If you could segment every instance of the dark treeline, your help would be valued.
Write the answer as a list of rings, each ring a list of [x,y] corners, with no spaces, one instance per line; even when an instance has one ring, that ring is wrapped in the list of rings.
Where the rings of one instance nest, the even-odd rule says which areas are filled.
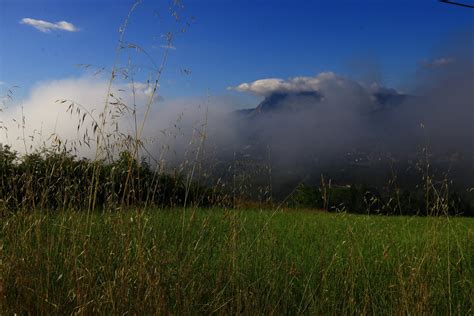
[[[120,207],[153,206],[158,207],[199,206],[222,205],[225,201],[225,196],[215,188],[209,188],[192,181],[188,181],[180,174],[166,174],[152,169],[149,164],[144,161],[138,163],[129,152],[122,152],[115,162],[93,161],[86,159],[79,159],[68,153],[44,150],[40,152],[24,155],[20,155],[7,145],[0,150],[0,208],[12,210],[29,209],[79,210],[90,209],[92,204],[96,209],[115,209]]]
[[[386,188],[382,189],[361,185],[332,185],[327,183],[319,186],[314,186],[300,185],[297,189],[290,202],[293,206],[311,208],[318,208],[327,210],[333,212],[348,212],[360,214],[403,215],[414,215],[429,216],[451,215],[474,216],[474,194],[469,191],[462,193],[451,190],[447,183],[440,182],[436,185],[432,185],[427,187],[405,188],[398,188],[391,190]]]
[[[25,155],[21,155],[6,146],[0,149],[0,209],[13,211],[38,209],[49,210],[84,210],[92,208],[110,210],[126,207],[170,207],[197,206],[202,207],[221,206],[238,207],[243,205],[276,206],[314,208],[337,212],[347,212],[363,214],[406,215],[453,215],[474,216],[474,192],[468,190],[464,192],[453,190],[447,180],[435,182],[427,176],[420,185],[408,187],[379,187],[360,184],[344,185],[321,178],[321,184],[301,184],[289,195],[279,196],[275,186],[271,192],[269,184],[264,181],[258,185],[250,185],[262,175],[253,174],[243,177],[240,171],[226,182],[224,178],[215,185],[216,181],[202,180],[197,174],[193,179],[189,179],[189,172],[166,173],[150,166],[146,161],[139,162],[128,152],[122,152],[116,160],[112,162],[78,159],[72,154],[47,150]]]

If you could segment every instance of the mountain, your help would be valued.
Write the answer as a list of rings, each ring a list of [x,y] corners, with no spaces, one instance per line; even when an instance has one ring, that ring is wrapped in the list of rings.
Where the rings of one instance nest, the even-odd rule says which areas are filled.
[[[322,176],[340,184],[360,184],[381,187],[386,185],[389,177],[395,176],[399,185],[406,187],[416,187],[421,176],[419,167],[420,157],[424,157],[427,129],[420,126],[429,111],[418,105],[429,103],[423,96],[416,96],[400,93],[392,89],[372,87],[366,90],[355,88],[351,89],[329,89],[322,92],[313,91],[299,92],[277,92],[267,95],[256,107],[235,112],[228,125],[233,127],[236,135],[235,140],[220,147],[223,158],[232,161],[235,172],[255,181],[265,181],[271,178],[271,184],[274,192],[281,189],[281,196],[285,196],[304,179],[309,183],[318,184]],[[430,171],[437,179],[448,173],[456,187],[463,189],[471,187],[474,171],[472,164],[472,151],[463,148],[461,152],[445,150],[446,146],[440,137],[430,145]],[[246,184],[251,185],[249,179]]]
[[[266,97],[262,102],[258,104],[256,108],[250,109],[238,110],[237,113],[245,117],[255,117],[267,114],[286,112],[294,112],[306,109],[312,104],[321,102],[322,98],[321,93],[314,91],[308,91],[304,92],[275,92]]]
[[[324,101],[324,97],[320,92],[314,91],[304,91],[300,92],[275,92],[265,97],[264,100],[259,103],[256,108],[246,109],[235,111],[239,116],[250,118],[264,116],[277,113],[292,113],[310,109],[316,105],[320,104]],[[373,103],[371,107],[375,111],[381,111],[396,107],[406,101],[410,96],[396,92],[395,90],[381,89],[373,92],[370,96]]]
[[[376,108],[379,110],[383,110],[388,109],[399,106],[401,104],[409,99],[414,97],[404,94],[400,94],[396,92],[390,91],[389,92],[385,91],[380,91],[382,92],[376,92],[372,94],[372,96],[376,104]]]

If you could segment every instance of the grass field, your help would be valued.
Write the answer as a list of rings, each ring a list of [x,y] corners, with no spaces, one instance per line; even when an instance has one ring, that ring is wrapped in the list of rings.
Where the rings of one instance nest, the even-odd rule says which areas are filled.
[[[310,211],[206,210],[175,209],[92,214],[72,212],[51,214],[44,212],[8,215],[2,218],[1,245],[0,314],[68,314],[72,313],[135,314],[199,314],[203,313],[234,314],[450,314],[474,314],[474,218],[440,218],[361,216]]]

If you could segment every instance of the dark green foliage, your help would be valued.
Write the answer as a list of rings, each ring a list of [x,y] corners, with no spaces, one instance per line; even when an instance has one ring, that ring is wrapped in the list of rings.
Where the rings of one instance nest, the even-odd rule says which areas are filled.
[[[146,205],[151,206],[170,207],[183,206],[186,200],[187,205],[207,206],[220,203],[224,200],[220,191],[216,189],[210,189],[192,182],[186,183],[185,179],[179,174],[171,175],[155,171],[146,162],[138,163],[129,152],[122,152],[116,161],[109,163],[102,161],[79,160],[67,153],[59,153],[45,150],[41,152],[21,156],[6,145],[0,152],[0,207],[12,210],[27,209],[72,209],[77,210],[89,208],[92,201],[94,186],[93,181],[95,173],[97,180],[96,208],[111,208]]]
[[[320,189],[316,187],[310,187],[303,184],[298,187],[298,188],[292,198],[291,202],[294,206],[298,207],[315,208],[321,209],[324,207],[324,203]]]
[[[375,207],[368,205],[367,201],[375,198],[374,192],[368,190],[364,191],[354,186],[332,186],[328,188],[320,187],[313,187],[304,185],[300,185],[293,196],[292,203],[297,206],[303,207],[323,209],[338,212],[345,211],[357,213],[363,213],[368,210]]]
[[[21,156],[6,145],[0,152],[0,208],[13,210],[26,209],[90,209],[94,202],[95,208],[104,209],[116,209],[121,207],[144,206],[174,207],[183,206],[219,206],[230,205],[230,192],[225,193],[222,188],[201,182],[188,180],[182,173],[171,174],[157,171],[145,161],[140,162],[129,152],[122,152],[116,160],[112,162],[97,160],[78,159],[69,153],[46,150]],[[423,186],[415,186],[400,188],[379,188],[360,185],[332,185],[324,182],[319,186],[300,185],[289,200],[289,206],[323,209],[334,212],[349,212],[363,214],[404,215],[455,215],[474,216],[474,191],[461,192],[450,189],[446,181]],[[250,186],[244,193],[248,200],[257,200],[258,190]]]
[[[340,212],[343,211],[362,214],[401,215],[456,215],[473,216],[474,204],[474,192],[468,190],[464,194],[454,191],[441,192],[443,196],[440,196],[440,189],[433,187],[429,189],[418,187],[408,189],[382,190],[372,187],[348,185],[344,186],[308,186],[303,184],[298,187],[290,202],[290,205],[299,207],[324,209],[328,211]]]

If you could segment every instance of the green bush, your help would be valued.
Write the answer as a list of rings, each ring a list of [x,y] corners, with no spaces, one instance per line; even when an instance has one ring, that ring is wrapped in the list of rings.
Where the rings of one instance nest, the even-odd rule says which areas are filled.
[[[181,174],[176,173],[172,175],[152,170],[146,162],[139,163],[129,152],[122,152],[117,160],[109,163],[104,161],[92,161],[85,159],[78,159],[70,153],[46,151],[21,156],[6,145],[0,152],[0,207],[11,210],[28,209],[88,209],[94,204],[95,208],[106,209],[143,205],[165,207],[177,207],[185,204],[190,205],[208,206],[216,204],[225,200],[221,191],[217,189],[213,189],[191,182],[186,182]]]

